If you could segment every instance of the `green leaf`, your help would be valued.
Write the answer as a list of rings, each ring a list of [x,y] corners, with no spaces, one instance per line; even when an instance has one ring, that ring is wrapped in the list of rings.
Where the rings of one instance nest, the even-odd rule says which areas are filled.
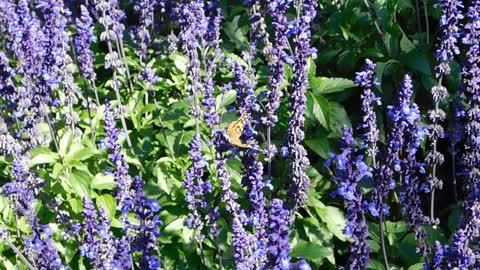
[[[240,51],[247,49],[248,47],[248,43],[245,34],[239,26],[238,23],[241,16],[238,15],[234,17],[232,21],[228,21],[224,23],[224,27],[223,29],[225,32],[230,41],[234,43],[237,49],[242,50]]]
[[[316,260],[325,258],[333,255],[333,249],[330,247],[326,247],[313,243],[306,242],[301,240],[293,247],[291,253],[289,254],[293,257],[301,257],[310,260]]]
[[[328,128],[327,115],[329,106],[328,105],[328,100],[322,97],[318,96],[314,96],[314,95],[310,93],[307,97],[307,111],[306,116],[309,118],[317,120],[323,127]]]
[[[102,207],[104,208],[106,212],[108,217],[111,219],[115,216],[115,211],[117,204],[116,200],[114,199],[112,195],[108,194],[104,194],[102,195],[96,199],[96,204],[98,208]]]
[[[113,174],[111,174],[97,173],[92,180],[91,187],[92,189],[103,190],[112,190],[114,189],[116,185]]]
[[[188,62],[187,58],[185,56],[178,54],[174,54],[176,55],[171,56],[172,59],[175,67],[183,73],[185,73],[187,68]]]
[[[164,233],[169,234],[175,233],[176,234],[180,234],[182,229],[185,227],[186,227],[185,224],[186,217],[181,217],[173,221],[166,226],[164,230]]]
[[[31,167],[40,164],[45,164],[52,163],[56,162],[59,158],[58,154],[57,154],[53,152],[49,153],[42,153],[35,156],[31,159],[29,165]]]
[[[216,97],[216,110],[219,111],[223,108],[229,105],[235,101],[236,97],[236,91],[234,90],[229,90],[223,94]]]
[[[87,148],[82,145],[78,143],[77,144],[73,144],[79,146],[81,147],[74,147],[72,144],[72,146],[68,154],[68,158],[72,160],[82,161],[87,159],[94,155],[94,151],[91,149]]]
[[[402,36],[402,39],[400,41],[400,47],[402,51],[407,53],[415,49],[415,46],[404,33]]]
[[[373,259],[372,259],[370,263],[367,267],[366,269],[373,270],[385,270],[385,268],[383,264],[384,263],[377,260]]]
[[[343,213],[339,208],[331,206],[327,206],[325,207],[320,209],[316,209],[319,215],[322,220],[327,226],[327,227],[336,237],[342,241],[345,241],[346,238],[344,234],[343,235],[343,230],[345,226],[346,221]]]
[[[72,133],[69,131],[67,131],[62,137],[59,143],[59,153],[61,157],[66,156],[66,155],[68,152],[73,139]]]
[[[90,185],[91,177],[87,172],[79,170],[74,169],[69,177],[63,177],[63,180],[67,179],[67,181],[77,196],[82,197],[89,196],[89,191],[90,191],[89,187]]]
[[[424,268],[424,263],[418,263],[416,264],[415,264],[409,267],[408,270],[423,270]]]
[[[328,159],[328,153],[331,152],[329,142],[328,144],[328,139],[324,137],[317,137],[319,138],[305,140],[305,144],[313,151],[324,159]]]
[[[431,66],[428,58],[427,53],[419,50],[414,50],[410,52],[401,56],[400,58],[401,62],[407,66],[412,69],[420,72],[427,75],[432,75],[431,68]]]
[[[161,167],[160,166],[156,168],[156,175],[158,183],[159,188],[165,192],[165,193],[170,194],[171,190],[171,189],[167,182],[167,176],[163,171]]]
[[[339,104],[334,102],[330,102],[329,121],[329,129],[331,132],[331,134],[329,134],[329,137],[337,138],[342,136],[342,126],[345,125],[349,127],[353,126],[352,125],[347,113],[342,105]]]
[[[310,80],[310,86],[312,90],[313,94],[318,95],[322,94],[326,94],[344,91],[345,90],[354,87],[355,85],[353,81],[348,79],[342,78],[333,78],[321,77],[317,77]]]

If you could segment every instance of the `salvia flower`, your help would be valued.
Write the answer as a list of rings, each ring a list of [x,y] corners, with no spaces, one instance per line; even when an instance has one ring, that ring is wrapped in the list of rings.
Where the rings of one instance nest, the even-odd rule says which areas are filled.
[[[356,84],[364,89],[364,91],[361,96],[362,102],[363,119],[361,127],[365,132],[363,134],[363,141],[367,149],[366,152],[369,157],[372,157],[375,168],[376,166],[376,156],[378,152],[378,148],[377,145],[379,137],[379,131],[377,125],[377,119],[376,114],[374,108],[375,103],[379,103],[379,99],[374,95],[372,88],[374,86],[375,82],[374,78],[373,78],[375,66],[376,66],[370,59],[366,59],[364,67],[362,71],[356,73],[355,82]]]
[[[293,77],[290,98],[290,110],[292,113],[289,120],[285,144],[288,150],[288,155],[290,167],[292,174],[292,184],[289,192],[294,200],[294,208],[298,208],[306,202],[309,185],[309,178],[306,173],[309,163],[306,149],[301,145],[305,136],[303,129],[305,120],[306,98],[305,92],[308,84],[306,67],[308,62],[308,56],[310,56],[312,51],[310,45],[310,23],[314,18],[316,14],[316,2],[310,0],[302,1],[303,5],[301,9],[303,11],[298,22],[298,32],[294,38],[295,50],[293,69]],[[294,3],[299,6],[300,2],[297,1]]]
[[[463,18],[461,10],[463,7],[462,1],[458,0],[438,0],[437,5],[441,5],[441,16],[440,21],[441,33],[439,39],[439,44],[436,52],[436,56],[439,63],[436,70],[437,72],[437,77],[440,77],[451,72],[448,62],[453,60],[454,56],[460,53],[458,45],[460,34],[460,22]]]
[[[427,224],[429,220],[423,213],[420,197],[421,193],[429,190],[424,184],[420,183],[420,176],[425,172],[422,164],[418,161],[416,156],[422,140],[426,134],[426,127],[419,125],[420,113],[417,105],[408,103],[410,102],[412,91],[400,91],[399,96],[400,101],[399,104],[403,104],[403,112],[409,112],[403,115],[404,121],[406,124],[404,134],[404,142],[403,151],[404,157],[401,162],[402,182],[400,186],[400,200],[402,203],[402,210],[405,215],[407,221],[415,233],[416,238],[419,243],[419,251],[425,256],[429,253],[429,249],[426,245],[425,241],[426,235],[425,231],[422,229],[422,225]],[[400,90],[408,90],[405,87]]]
[[[289,221],[290,214],[284,205],[282,199],[273,199],[269,208],[268,219],[268,229],[267,268],[277,270],[289,269],[290,261],[289,253],[291,249],[289,241],[290,232]]]
[[[410,103],[410,99],[413,89],[412,81],[409,75],[405,75],[404,79],[400,87],[397,103],[392,106],[387,106],[387,114],[391,120],[391,124],[387,138],[387,147],[385,155],[385,162],[373,171],[376,187],[373,192],[368,204],[368,208],[373,216],[379,216],[377,215],[387,216],[390,210],[386,202],[389,192],[395,187],[396,181],[394,180],[395,172],[399,172],[402,168],[400,156],[401,149],[404,144],[404,132],[409,122],[419,117],[417,111],[411,110]]]
[[[230,146],[228,142],[226,132],[223,130],[218,130],[214,132],[214,143],[216,152],[215,163],[217,167],[217,176],[220,182],[222,193],[221,199],[226,205],[226,210],[232,215],[232,219],[231,223],[233,231],[232,242],[236,267],[241,270],[247,270],[254,269],[254,259],[253,255],[254,239],[245,228],[245,225],[248,221],[248,219],[243,211],[241,210],[240,205],[237,201],[238,197],[238,194],[232,190],[231,184],[230,175],[227,169],[227,157],[226,152],[229,150]]]
[[[355,140],[353,138],[351,129],[343,126],[343,135],[340,141],[340,148],[341,154],[337,155],[331,154],[331,157],[326,164],[329,168],[334,162],[335,166],[334,169],[335,173],[334,180],[336,184],[336,191],[331,195],[343,197],[347,211],[347,222],[344,231],[345,235],[352,237],[353,242],[350,246],[350,255],[347,262],[347,269],[364,269],[370,262],[369,255],[370,251],[370,247],[367,241],[369,234],[366,223],[362,192],[359,183],[364,177],[372,177],[369,167],[365,163],[362,156],[358,154]]]
[[[93,31],[93,21],[89,14],[88,9],[83,5],[81,5],[81,17],[76,19],[76,25],[78,34],[75,38],[75,47],[77,54],[77,60],[79,64],[79,68],[84,77],[88,80],[94,81],[96,78],[96,74],[94,70],[93,64],[94,58],[93,52],[90,47],[92,43],[96,41]]]
[[[139,25],[135,27],[134,32],[134,36],[136,44],[138,48],[137,54],[141,57],[141,61],[147,61],[147,50],[149,45],[151,41],[150,31],[153,26],[154,20],[154,12],[155,8],[158,3],[157,0],[142,0],[140,1],[133,1],[134,5],[133,7],[136,12],[139,13]]]
[[[80,249],[80,255],[85,257],[92,261],[97,257],[99,252],[101,241],[97,237],[99,226],[97,219],[98,217],[97,212],[90,198],[85,197],[83,200],[83,206],[84,208],[82,213],[84,220],[82,231],[83,237],[82,244],[79,249]]]
[[[464,44],[468,47],[467,56],[467,61],[462,69],[462,76],[464,87],[465,100],[468,106],[465,111],[465,119],[466,123],[464,127],[465,145],[465,150],[463,154],[462,163],[466,182],[466,186],[465,190],[471,198],[478,198],[480,191],[478,186],[480,175],[477,168],[480,164],[480,159],[477,154],[480,150],[480,144],[477,138],[480,136],[480,131],[478,127],[480,124],[480,103],[478,100],[480,96],[480,91],[478,87],[480,80],[480,70],[478,57],[480,50],[478,43],[480,40],[480,14],[478,10],[480,9],[480,1],[475,1],[473,6],[469,8],[468,17],[472,20],[465,27],[466,36],[463,40]]]
[[[52,238],[53,234],[49,226],[40,224],[38,219],[36,218],[30,222],[32,235],[30,237],[25,238],[26,244],[27,253],[35,262],[39,270],[40,269],[46,269],[65,270],[67,269],[63,264],[60,256],[53,243]]]
[[[159,227],[163,224],[159,219],[158,212],[160,208],[156,199],[151,199],[146,196],[143,190],[144,184],[143,180],[139,177],[134,177],[132,188],[135,192],[135,195],[132,200],[132,211],[140,222],[139,225],[128,223],[128,231],[133,231],[131,234],[133,239],[129,239],[129,242],[132,243],[132,252],[141,252],[141,256],[139,260],[139,265],[141,269],[158,269],[160,266],[160,259],[155,255],[157,246],[157,239],[160,235]]]
[[[105,101],[105,128],[106,136],[104,140],[104,143],[108,150],[108,157],[115,169],[113,173],[116,184],[116,198],[118,201],[118,208],[122,211],[122,215],[128,213],[131,200],[133,196],[132,185],[132,180],[128,173],[128,165],[119,143],[118,144],[119,132],[116,127],[115,115],[109,101]]]
[[[252,224],[255,229],[256,245],[255,251],[258,257],[258,263],[257,267],[263,268],[265,260],[265,250],[267,242],[267,236],[266,232],[268,223],[266,205],[266,200],[264,194],[264,190],[267,184],[263,180],[263,165],[259,160],[258,153],[253,150],[247,150],[241,158],[243,167],[242,170],[243,175],[242,179],[242,183],[247,189],[247,196],[251,204],[250,207]],[[239,105],[239,112],[247,115],[247,121],[244,128],[242,137],[248,144],[256,147],[258,144],[253,137],[256,133],[253,125],[258,121],[252,117],[260,109],[254,91],[256,84],[253,74],[254,70],[250,69],[244,70],[242,66],[235,62],[234,69],[235,86],[237,90],[237,101]],[[244,57],[248,64],[251,59],[251,55],[245,53]]]
[[[429,133],[430,149],[426,158],[426,162],[431,168],[431,172],[429,176],[429,180],[432,191],[431,196],[432,211],[431,216],[431,222],[437,222],[434,218],[433,208],[434,190],[442,187],[442,181],[436,176],[437,166],[441,165],[444,161],[444,155],[437,150],[437,140],[444,138],[444,130],[441,124],[446,118],[445,112],[440,108],[440,104],[446,100],[448,95],[448,91],[442,84],[443,77],[451,73],[449,62],[453,60],[454,56],[460,53],[458,45],[460,34],[460,20],[464,19],[460,9],[464,7],[460,0],[439,0],[436,4],[441,6],[441,14],[440,23],[441,33],[438,42],[439,42],[436,54],[438,63],[435,70],[438,83],[431,90],[433,99],[435,103],[435,108],[428,112],[430,122]]]

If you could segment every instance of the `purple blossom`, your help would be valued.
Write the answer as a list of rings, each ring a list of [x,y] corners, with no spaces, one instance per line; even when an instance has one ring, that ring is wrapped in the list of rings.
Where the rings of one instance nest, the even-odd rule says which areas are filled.
[[[50,105],[51,101],[49,93],[54,90],[62,83],[62,89],[65,95],[65,102],[68,108],[68,112],[65,118],[66,123],[70,125],[75,131],[75,124],[80,120],[78,115],[72,108],[77,104],[78,100],[79,87],[75,84],[73,75],[74,71],[73,61],[68,54],[70,49],[67,28],[67,19],[70,15],[70,11],[66,9],[61,1],[51,0],[40,0],[38,6],[42,12],[44,23],[42,30],[45,37],[44,41],[45,53],[42,70],[42,78],[40,79],[39,98],[43,98],[43,103]]]
[[[347,210],[347,222],[344,230],[344,234],[351,237],[354,241],[350,246],[350,255],[347,262],[347,269],[364,269],[370,262],[369,255],[370,251],[370,247],[367,241],[369,236],[365,216],[366,211],[363,204],[363,196],[359,183],[364,177],[373,177],[368,167],[364,162],[355,145],[355,141],[352,136],[352,129],[343,126],[343,135],[340,141],[340,148],[341,154],[337,155],[331,155],[331,159],[327,161],[326,166],[331,166],[335,161],[335,173],[334,180],[336,184],[336,190],[333,194],[334,196],[339,195],[343,197],[345,206]]]
[[[436,53],[438,63],[435,69],[438,82],[431,90],[433,99],[436,107],[428,112],[429,119],[431,123],[429,129],[430,149],[426,158],[426,162],[432,169],[429,178],[431,189],[431,222],[437,222],[434,218],[433,208],[434,198],[434,189],[442,187],[442,181],[436,176],[437,166],[441,165],[444,161],[444,155],[437,150],[437,140],[444,138],[444,130],[441,124],[446,118],[445,112],[440,108],[440,104],[446,100],[448,95],[448,91],[442,84],[443,76],[451,73],[449,62],[453,60],[454,56],[460,53],[457,43],[460,36],[460,22],[463,18],[460,8],[464,8],[462,2],[458,0],[438,0],[437,5],[441,5],[441,11],[440,26],[441,32],[438,40],[439,44]]]
[[[420,175],[424,173],[422,164],[418,161],[416,156],[417,152],[420,147],[420,143],[423,139],[426,133],[426,127],[420,126],[420,114],[417,104],[410,104],[412,91],[404,91],[412,89],[403,87],[400,92],[398,105],[402,104],[402,116],[396,115],[403,118],[403,122],[406,123],[404,130],[404,142],[403,151],[404,157],[401,164],[402,182],[400,186],[400,200],[402,203],[402,211],[405,215],[407,221],[415,233],[416,238],[419,243],[418,251],[425,257],[430,251],[425,242],[426,234],[422,227],[430,221],[423,213],[420,197],[422,192],[429,190],[424,184],[420,183]]]
[[[462,40],[468,49],[467,54],[467,61],[462,70],[462,78],[464,86],[464,90],[465,100],[468,106],[465,111],[465,124],[464,128],[465,144],[465,149],[462,160],[463,174],[466,177],[465,182],[465,190],[471,198],[478,197],[480,190],[478,186],[480,175],[477,171],[478,166],[480,166],[480,159],[477,154],[480,150],[480,143],[477,138],[480,136],[480,131],[478,127],[480,120],[480,102],[478,101],[480,97],[480,91],[478,87],[480,76],[480,62],[477,58],[480,52],[478,44],[480,40],[480,16],[478,11],[480,8],[480,1],[475,1],[473,6],[469,8],[468,16],[472,21],[465,25],[466,37]]]
[[[438,0],[437,5],[441,5],[441,17],[439,23],[440,23],[441,33],[439,39],[439,44],[436,52],[436,56],[439,62],[439,63],[436,69],[437,74],[437,78],[439,78],[446,74],[450,74],[450,68],[448,62],[453,60],[454,55],[456,55],[460,53],[457,43],[460,36],[460,22],[464,17],[461,12],[463,5],[461,0]]]
[[[136,12],[139,13],[139,25],[134,28],[134,34],[135,42],[138,48],[137,54],[140,56],[141,61],[145,62],[148,60],[147,53],[148,47],[151,41],[150,31],[153,26],[154,20],[154,10],[158,3],[157,0],[141,0],[139,1],[133,1],[134,5],[133,7]]]
[[[82,213],[84,220],[82,231],[83,238],[82,243],[80,247],[80,255],[86,257],[95,264],[95,259],[97,258],[101,243],[100,239],[97,238],[99,227],[97,219],[98,217],[97,212],[90,198],[85,197],[83,200],[83,206],[84,208]]]
[[[192,164],[185,174],[186,182],[184,183],[184,187],[187,191],[185,199],[188,204],[189,214],[187,221],[187,226],[196,230],[196,239],[200,244],[205,237],[202,233],[203,228],[206,226],[202,216],[201,209],[209,209],[209,203],[206,199],[205,196],[212,191],[213,187],[210,181],[203,181],[204,170],[207,164],[201,153],[201,138],[199,134],[196,134],[190,144],[190,149],[189,154]]]
[[[377,125],[377,121],[376,114],[374,108],[375,103],[379,103],[379,98],[376,97],[371,88],[375,85],[375,81],[373,77],[374,71],[376,65],[370,60],[366,58],[364,67],[362,71],[356,73],[355,82],[358,86],[362,87],[365,90],[361,96],[362,102],[363,119],[361,127],[364,131],[363,136],[363,142],[367,148],[366,152],[367,156],[372,157],[375,168],[377,166],[376,162],[376,156],[378,152],[378,147],[377,147],[379,132]]]
[[[120,145],[118,142],[119,136],[119,132],[116,127],[114,112],[109,101],[105,101],[105,131],[107,136],[104,138],[104,142],[108,150],[108,158],[115,168],[113,173],[116,184],[116,198],[118,202],[118,209],[122,210],[122,216],[129,212],[130,207],[129,202],[131,202],[133,196],[132,185],[132,180],[128,173],[128,166]]]
[[[259,160],[259,156],[256,150],[247,150],[241,158],[243,167],[242,170],[243,175],[242,179],[242,183],[247,189],[247,196],[250,203],[250,208],[251,222],[255,230],[256,245],[254,248],[257,258],[256,267],[263,268],[266,259],[265,254],[268,237],[266,232],[267,228],[268,218],[266,207],[266,200],[264,194],[264,190],[267,184],[263,180],[263,165]],[[234,72],[235,86],[237,90],[237,101],[239,105],[239,113],[245,113],[248,119],[244,128],[244,133],[242,137],[249,145],[256,146],[258,145],[254,138],[255,132],[254,125],[259,121],[253,118],[254,113],[258,111],[260,106],[257,101],[254,91],[256,83],[253,77],[253,69],[244,70],[238,63],[234,63]],[[245,52],[244,58],[248,62],[252,60],[250,55]]]
[[[306,150],[301,144],[305,136],[303,129],[305,120],[306,98],[305,92],[308,84],[306,67],[308,62],[308,57],[311,53],[310,40],[310,23],[316,15],[316,2],[309,0],[303,1],[302,13],[298,22],[298,32],[294,39],[295,49],[293,69],[293,77],[290,98],[290,110],[292,113],[289,120],[287,134],[285,139],[288,150],[290,169],[292,173],[292,183],[289,193],[294,200],[294,209],[303,205],[307,200],[307,195],[309,188],[309,178],[306,173],[309,163]]]
[[[239,195],[232,190],[231,185],[230,175],[227,169],[227,160],[226,153],[230,147],[224,130],[218,130],[214,132],[214,143],[216,152],[215,163],[217,167],[217,176],[220,182],[222,193],[221,201],[226,203],[226,209],[232,216],[231,226],[233,230],[232,241],[232,245],[234,252],[235,264],[237,269],[244,270],[254,269],[254,260],[252,252],[254,244],[254,240],[245,229],[245,224],[248,220],[237,201]]]
[[[387,113],[392,122],[387,138],[387,147],[385,155],[385,162],[373,171],[375,182],[375,188],[368,204],[368,208],[373,216],[377,216],[380,215],[385,216],[389,214],[389,207],[385,202],[389,193],[396,185],[394,178],[395,171],[402,170],[401,165],[400,153],[401,149],[404,144],[404,133],[408,123],[419,116],[417,111],[411,110],[410,103],[410,98],[412,95],[412,82],[409,75],[405,75],[400,88],[396,105],[386,107],[388,111]]]
[[[38,269],[47,269],[64,270],[68,269],[62,264],[62,261],[53,243],[52,237],[52,233],[51,228],[47,225],[41,225],[36,217],[30,221],[31,231],[32,232],[31,236],[25,238],[26,246],[27,253],[31,259],[35,262]]]
[[[151,199],[146,196],[143,190],[144,184],[143,180],[139,177],[135,177],[133,183],[132,187],[135,191],[135,195],[131,203],[132,207],[132,211],[140,222],[139,225],[128,223],[128,229],[133,237],[128,241],[132,243],[132,252],[141,252],[141,256],[139,260],[139,265],[141,269],[158,269],[160,266],[160,259],[155,255],[157,246],[157,239],[160,235],[159,227],[163,224],[159,219],[158,212],[160,208],[156,199]]]
[[[79,68],[83,75],[87,80],[96,81],[96,74],[93,67],[94,55],[90,48],[92,43],[96,41],[93,31],[93,21],[89,14],[87,8],[83,5],[81,5],[81,17],[76,19],[76,25],[78,34],[75,38],[75,47],[77,54],[77,60],[79,64]]]
[[[288,22],[286,11],[291,1],[278,0],[278,1],[270,1],[267,11],[272,18],[272,23],[274,27],[274,37],[273,44],[268,44],[265,49],[268,58],[269,84],[267,92],[267,102],[265,105],[267,115],[261,119],[263,124],[265,124],[269,130],[275,125],[278,120],[276,113],[280,105],[280,100],[283,95],[282,91],[280,89],[285,77],[285,59],[287,55],[285,51],[288,47],[288,39],[286,33]],[[274,157],[277,151],[276,147],[269,142],[268,148],[266,150],[267,159],[270,160]],[[266,134],[269,138],[269,133]]]
[[[291,249],[289,241],[290,232],[289,221],[290,215],[289,211],[285,208],[281,199],[272,199],[268,215],[268,240],[267,257],[268,259],[266,267],[273,270],[278,270],[289,269],[290,262],[290,258],[289,254]]]

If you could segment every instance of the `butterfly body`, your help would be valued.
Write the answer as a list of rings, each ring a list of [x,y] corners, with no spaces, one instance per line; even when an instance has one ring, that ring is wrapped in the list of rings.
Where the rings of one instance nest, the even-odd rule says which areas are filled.
[[[243,133],[244,128],[247,120],[247,115],[248,114],[244,113],[240,116],[240,118],[233,122],[228,126],[227,131],[228,141],[233,145],[243,148],[253,149],[253,147],[249,145],[242,142],[240,138]]]

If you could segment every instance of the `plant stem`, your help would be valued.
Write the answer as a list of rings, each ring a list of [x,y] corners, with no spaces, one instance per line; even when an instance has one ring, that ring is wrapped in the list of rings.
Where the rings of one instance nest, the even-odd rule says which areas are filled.
[[[59,152],[59,148],[57,140],[54,132],[53,125],[50,119],[49,114],[47,111],[46,117],[47,123],[49,127],[50,133],[55,146],[57,152]]]
[[[416,12],[417,22],[418,32],[420,33],[422,32],[421,21],[420,15],[419,0],[415,0]]]
[[[428,11],[427,0],[423,0],[424,8],[425,18],[426,34],[426,43],[429,44],[429,34],[430,32],[429,28]]]
[[[161,116],[160,108],[156,99],[153,97],[154,104],[156,108],[156,109],[159,113],[158,117],[159,121],[159,124],[161,128],[162,134],[165,140],[167,146],[170,152],[173,159],[174,161],[176,158],[174,154],[173,148],[170,144],[168,140],[166,135],[165,130]]]
[[[384,235],[384,230],[383,217],[382,212],[381,214],[382,209],[380,209],[379,218],[379,231],[381,243],[382,250],[384,258],[384,262],[386,270],[389,270],[389,264],[387,255],[385,242]],[[382,201],[380,198],[380,206],[382,206]]]
[[[455,144],[452,143],[451,148],[452,146],[452,175],[454,190],[454,201],[456,204],[457,200],[457,187],[456,170],[456,159]]]
[[[364,0],[364,2],[366,6],[372,20],[377,31],[381,38],[385,48],[388,54],[389,54],[389,52],[385,37],[385,36],[379,25],[377,21],[377,18],[375,13],[370,6],[368,0]]]
[[[116,37],[117,48],[119,49],[119,53],[122,60],[123,65],[126,71],[126,75],[130,91],[133,93],[134,91],[133,85],[131,77],[129,68],[128,63],[126,60],[126,56],[123,44],[123,40],[121,39],[120,39],[118,35],[115,35]]]
[[[7,239],[3,239],[8,246],[17,254],[27,267],[31,270],[38,270],[37,268],[32,265],[18,248],[12,243]]]
[[[113,83],[112,87],[115,93],[117,101],[117,107],[120,109],[122,106],[121,99],[117,85],[118,81],[117,74],[117,67],[112,65],[113,69]],[[125,118],[122,111],[119,112],[123,129],[124,130],[127,141],[127,143],[131,151],[134,152],[131,141],[129,136]],[[111,42],[111,41],[108,37],[107,42],[107,46],[110,54],[113,54],[113,50]],[[105,31],[109,31],[108,26],[104,23],[103,22],[103,26],[105,30]],[[105,11],[102,11],[102,16],[105,17]]]
[[[89,123],[91,131],[93,144],[94,144],[94,147],[96,147],[96,138],[95,131],[93,125],[93,120],[91,114],[90,106],[90,102],[88,93],[88,89],[87,84],[85,79],[84,82],[84,90],[86,94],[87,104],[87,111],[89,119]]]

